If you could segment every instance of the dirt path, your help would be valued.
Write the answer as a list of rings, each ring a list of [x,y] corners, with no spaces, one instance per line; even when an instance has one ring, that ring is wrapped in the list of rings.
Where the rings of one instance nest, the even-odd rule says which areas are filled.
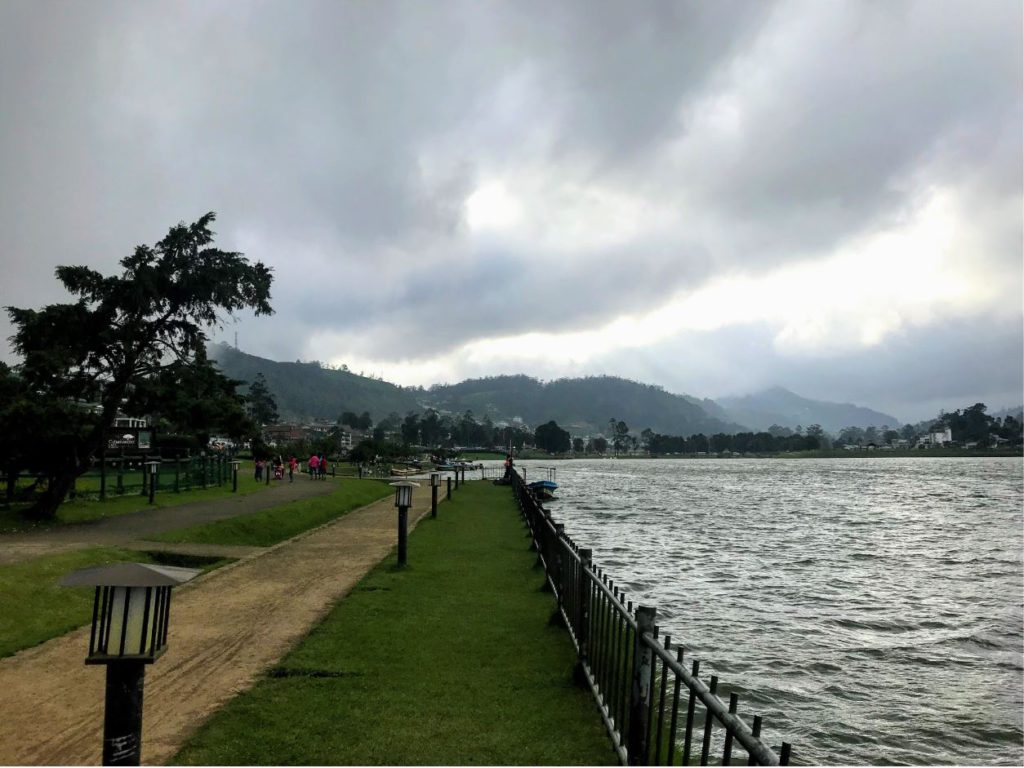
[[[146,672],[142,759],[144,764],[166,763],[204,720],[232,697],[251,686],[259,675],[287,652],[395,545],[397,516],[390,496],[298,537],[252,555],[175,591],[167,652]],[[82,664],[89,643],[87,627],[0,661],[0,765],[39,764],[84,765],[101,763],[104,668]],[[423,486],[415,490],[410,527],[430,512],[430,488]],[[410,542],[410,558],[414,557],[414,540]]]
[[[334,489],[333,481],[321,482],[309,480],[298,480],[293,483],[277,483],[263,490],[238,496],[226,496],[217,499],[198,501],[172,507],[148,509],[91,522],[64,526],[28,533],[0,536],[0,566],[44,555],[97,546],[120,546],[167,531],[255,512],[297,500],[325,494]]]

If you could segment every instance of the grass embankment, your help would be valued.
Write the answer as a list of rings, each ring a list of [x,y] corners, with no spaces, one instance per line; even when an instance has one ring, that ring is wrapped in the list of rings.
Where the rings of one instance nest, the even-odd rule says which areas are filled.
[[[235,698],[203,727],[171,762],[189,764],[281,764],[292,765],[611,764],[614,756],[590,694],[571,683],[575,654],[566,632],[547,623],[555,605],[550,594],[540,591],[542,581],[509,490],[474,482],[460,488],[439,510],[438,519],[425,518],[409,538],[409,568],[396,570],[393,555],[372,571],[299,646],[251,690]]]
[[[23,515],[28,505],[15,505],[8,509],[0,509],[0,534],[26,532],[63,525],[93,521],[139,511],[151,507],[172,507],[196,501],[205,501],[261,491],[267,486],[254,480],[251,464],[247,470],[244,464],[239,476],[239,485],[237,494],[233,492],[230,479],[222,486],[184,490],[177,493],[169,490],[159,490],[154,496],[154,504],[150,505],[147,497],[137,493],[113,496],[112,486],[108,485],[111,495],[104,501],[82,497],[66,500],[58,509],[56,519],[40,521],[27,519]]]
[[[209,544],[255,546],[270,546],[393,493],[387,482],[374,480],[348,480],[338,483],[334,490],[326,495],[289,503],[250,514],[169,532],[153,537],[157,541]],[[304,478],[302,482],[316,482]]]
[[[69,588],[59,586],[59,581],[68,573],[87,567],[118,562],[143,562],[200,567],[201,562],[207,569],[221,565],[229,561],[203,558],[171,560],[158,554],[112,548],[95,548],[38,558],[0,568],[0,650],[0,658],[46,641],[88,623],[91,619],[94,593],[93,588]],[[87,649],[82,647],[83,659]]]

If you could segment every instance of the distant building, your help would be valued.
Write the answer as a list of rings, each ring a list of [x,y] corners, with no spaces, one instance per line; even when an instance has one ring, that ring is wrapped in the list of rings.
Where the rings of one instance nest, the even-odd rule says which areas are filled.
[[[947,426],[942,430],[935,430],[919,438],[917,446],[921,448],[939,447],[953,443],[951,428]]]
[[[293,442],[305,439],[306,433],[303,427],[297,424],[287,423],[281,423],[277,424],[267,425],[263,428],[264,439],[269,443],[273,444]]]

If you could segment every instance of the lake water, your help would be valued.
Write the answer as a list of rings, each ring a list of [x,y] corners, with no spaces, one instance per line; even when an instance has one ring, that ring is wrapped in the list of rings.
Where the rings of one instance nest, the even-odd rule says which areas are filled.
[[[546,506],[579,545],[593,548],[595,561],[638,603],[657,606],[659,626],[702,662],[702,678],[716,672],[724,686],[741,694],[741,711],[764,715],[766,740],[775,747],[784,739],[794,744],[793,761],[820,764],[1024,764],[1024,630],[1024,539],[1022,461],[1018,459],[882,458],[807,460],[607,460],[521,463],[528,480],[544,478],[538,466],[556,466],[559,498]]]

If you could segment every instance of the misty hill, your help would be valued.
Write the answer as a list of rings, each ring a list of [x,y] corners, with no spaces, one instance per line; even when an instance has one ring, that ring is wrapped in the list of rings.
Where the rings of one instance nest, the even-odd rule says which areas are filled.
[[[990,414],[994,418],[1004,419],[1006,416],[1010,416],[1019,421],[1024,420],[1024,405],[1015,407],[1005,408]]]
[[[765,430],[773,424],[793,428],[798,425],[807,426],[818,423],[827,431],[834,434],[848,426],[865,427],[872,426],[899,426],[899,421],[890,415],[860,406],[807,399],[781,387],[774,387],[761,392],[741,397],[723,397],[718,400],[728,417],[757,430]]]
[[[648,427],[659,433],[686,436],[697,433],[737,432],[741,426],[710,415],[700,404],[704,401],[669,393],[659,387],[608,376],[561,379],[545,383],[523,375],[468,380],[458,384],[433,386],[427,393],[427,400],[438,409],[459,412],[471,410],[476,418],[490,417],[494,421],[509,420],[518,417],[531,426],[553,420],[574,435],[606,433],[609,419],[613,417],[626,423],[635,435]]]
[[[420,410],[412,392],[390,383],[357,375],[348,371],[325,368],[316,363],[296,363],[277,362],[242,352],[225,344],[209,346],[208,353],[227,377],[250,383],[262,372],[283,420],[297,420],[320,419],[334,421],[345,411],[357,413],[368,412],[376,423],[392,412],[402,415],[411,410]]]
[[[249,383],[262,371],[283,420],[337,419],[343,411],[368,412],[376,423],[392,412],[402,415],[428,406],[457,414],[470,410],[479,421],[488,416],[494,422],[522,419],[531,428],[553,419],[574,435],[605,433],[609,418],[625,421],[635,435],[647,427],[661,434],[680,435],[726,433],[767,429],[772,423],[790,427],[817,423],[833,434],[846,426],[898,425],[896,418],[867,408],[807,399],[779,387],[741,398],[722,398],[719,402],[666,392],[660,387],[609,376],[561,379],[545,383],[525,375],[501,376],[469,380],[453,385],[437,385],[427,390],[403,387],[350,372],[322,367],[319,363],[278,362],[245,353],[224,344],[210,346],[209,353],[227,376]]]

